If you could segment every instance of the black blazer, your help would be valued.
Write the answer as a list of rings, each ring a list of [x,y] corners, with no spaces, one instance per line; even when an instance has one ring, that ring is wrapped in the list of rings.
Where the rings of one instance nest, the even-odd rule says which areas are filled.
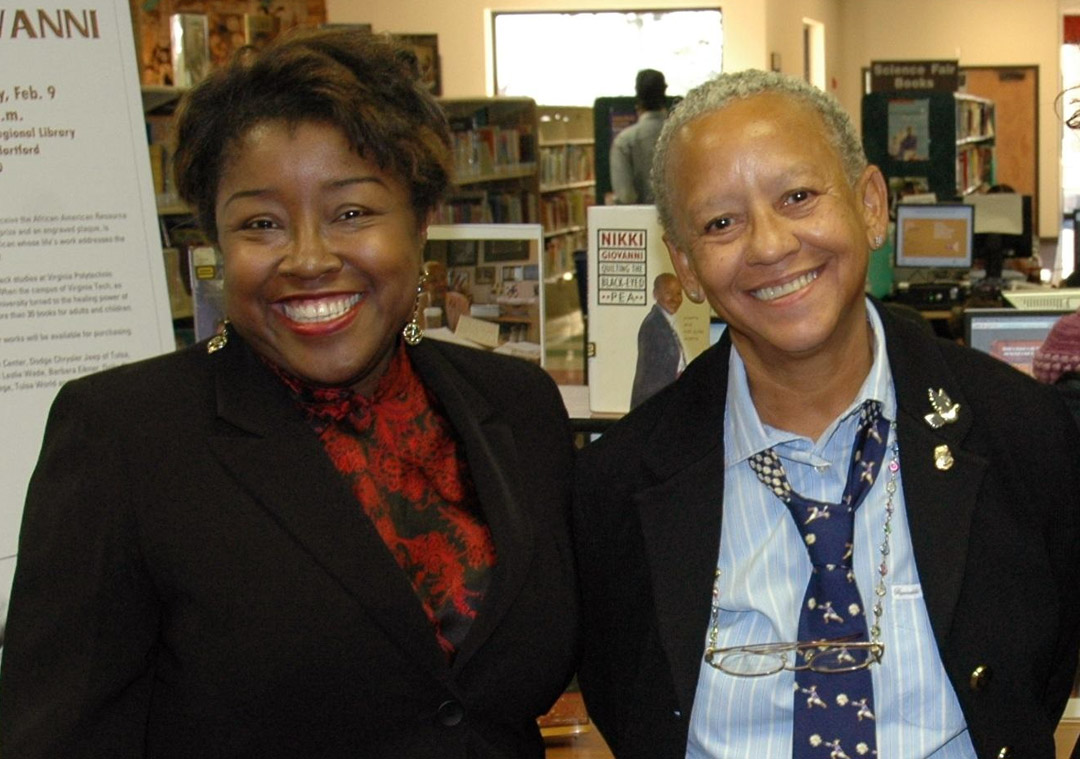
[[[1054,757],[1053,733],[1068,695],[1077,658],[1080,602],[1080,439],[1068,412],[1054,391],[989,357],[928,336],[913,325],[882,313],[899,407],[898,431],[906,508],[923,591],[939,650],[980,756],[997,756],[1001,747],[1012,747],[1012,756],[1038,759]],[[724,414],[730,341],[726,338],[693,362],[676,382],[613,427],[580,455],[575,494],[575,538],[578,551],[585,645],[579,679],[591,715],[618,757],[683,758],[710,610],[711,590],[720,540],[724,463]],[[961,407],[958,421],[935,430],[924,421],[930,389],[943,388]],[[950,447],[956,464],[945,472],[934,468],[934,447],[944,444]]]
[[[277,379],[236,336],[224,350],[208,356],[203,345],[66,384],[55,401],[26,503],[0,682],[0,754],[6,758],[57,757],[387,757],[543,757],[543,746],[535,723],[568,684],[577,650],[577,608],[569,533],[571,438],[564,406],[550,377],[526,362],[427,340],[409,351],[414,367],[444,407],[465,449],[498,556],[489,595],[451,667],[446,662],[410,585]]]

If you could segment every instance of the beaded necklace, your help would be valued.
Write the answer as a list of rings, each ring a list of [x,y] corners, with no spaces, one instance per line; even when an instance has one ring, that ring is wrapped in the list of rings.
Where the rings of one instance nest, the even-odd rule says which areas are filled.
[[[873,623],[869,628],[871,643],[880,644],[881,628],[880,623],[884,613],[883,600],[887,592],[885,579],[889,572],[888,559],[890,551],[891,524],[895,509],[895,496],[900,468],[898,440],[896,434],[896,421],[891,421],[890,426],[890,460],[888,464],[889,478],[885,485],[886,493],[885,518],[883,526],[883,537],[879,548],[880,562],[878,568],[878,577],[874,588]],[[722,571],[718,567],[714,574],[709,638],[705,651],[716,651],[719,632],[718,620],[720,608],[719,601],[719,579]]]

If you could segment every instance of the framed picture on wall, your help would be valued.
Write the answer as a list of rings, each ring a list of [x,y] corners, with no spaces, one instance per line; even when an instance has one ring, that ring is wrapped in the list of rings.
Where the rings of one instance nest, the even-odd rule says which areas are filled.
[[[451,270],[449,277],[449,285],[454,291],[466,293],[471,291],[473,280],[473,269],[469,267]]]
[[[461,266],[476,266],[478,258],[478,242],[474,240],[452,240],[447,242],[447,265],[452,267]]]
[[[470,296],[469,311],[461,315],[452,329],[446,326],[424,332],[428,337],[467,344],[521,358],[546,367],[546,309],[543,282],[543,227],[539,224],[476,224],[430,225],[424,255],[426,261],[445,253],[452,290]],[[482,262],[482,265],[462,263],[464,259]],[[530,273],[535,279],[525,280]]]
[[[411,50],[415,56],[417,72],[421,82],[427,90],[436,96],[441,96],[441,76],[437,38],[437,34],[390,34],[393,39]]]
[[[530,260],[532,254],[529,241],[523,240],[507,240],[491,240],[485,245],[483,259],[485,263],[508,262],[526,262]]]

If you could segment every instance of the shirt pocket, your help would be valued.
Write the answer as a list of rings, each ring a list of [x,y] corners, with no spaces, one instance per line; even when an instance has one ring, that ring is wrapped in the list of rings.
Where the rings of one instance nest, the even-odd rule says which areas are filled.
[[[893,649],[891,655],[887,654],[887,669],[882,672],[883,686],[897,693],[899,712],[904,723],[947,735],[954,735],[964,729],[965,723],[955,693],[942,664],[919,584],[908,585],[896,585],[890,588],[890,610],[894,616],[895,640],[891,642]],[[886,640],[886,649],[891,641]]]

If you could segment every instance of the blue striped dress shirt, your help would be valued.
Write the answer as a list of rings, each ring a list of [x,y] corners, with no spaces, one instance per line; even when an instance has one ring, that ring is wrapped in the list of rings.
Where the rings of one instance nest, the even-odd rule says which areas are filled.
[[[896,403],[882,326],[872,303],[867,306],[875,338],[872,368],[852,406],[815,441],[763,425],[751,401],[744,365],[736,350],[732,349],[725,421],[725,477],[721,543],[718,564],[718,646],[795,641],[800,608],[810,572],[809,557],[786,506],[759,482],[746,460],[751,454],[773,446],[781,457],[793,488],[808,498],[837,503],[843,493],[859,406],[867,399],[881,400],[885,417],[896,420]],[[904,451],[900,449],[900,485],[895,500],[881,638],[886,647],[882,664],[872,666],[875,695],[878,759],[973,759],[975,755],[960,707],[942,666],[923,599],[904,506],[902,482]],[[794,675],[790,671],[759,678],[733,677],[717,670],[703,661],[692,713],[687,757],[691,759],[738,757],[791,757]],[[855,518],[854,566],[865,609],[872,609],[885,519],[887,476],[880,476]],[[708,643],[709,631],[704,630],[701,649]],[[829,759],[829,748],[822,747],[822,759]]]

